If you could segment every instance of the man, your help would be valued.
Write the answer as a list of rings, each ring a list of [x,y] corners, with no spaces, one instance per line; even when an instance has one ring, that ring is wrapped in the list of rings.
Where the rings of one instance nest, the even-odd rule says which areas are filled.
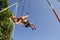
[[[26,26],[24,27],[29,27],[33,30],[36,29],[34,24],[32,23],[28,20],[27,19],[28,15],[24,16],[20,16],[19,18],[17,18],[14,16],[10,16],[10,19],[13,20],[14,23],[16,24],[20,24]]]

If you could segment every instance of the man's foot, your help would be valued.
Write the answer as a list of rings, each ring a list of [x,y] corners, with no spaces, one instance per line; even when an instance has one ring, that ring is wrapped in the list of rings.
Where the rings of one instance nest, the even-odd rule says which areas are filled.
[[[32,28],[32,30],[36,30],[36,28]]]

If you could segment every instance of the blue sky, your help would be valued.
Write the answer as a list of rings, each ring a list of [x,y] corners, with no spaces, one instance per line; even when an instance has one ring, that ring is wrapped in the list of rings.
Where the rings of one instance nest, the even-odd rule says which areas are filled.
[[[20,25],[15,25],[15,29],[14,36],[15,34],[14,39],[17,40],[60,40],[60,24],[53,13],[51,9],[46,0],[30,0],[30,2],[29,15],[28,20],[33,21],[31,22],[35,23],[37,29],[35,30],[34,31],[29,28],[26,28]],[[50,0],[50,1],[56,9],[56,10],[60,16],[60,11],[59,13],[60,7],[60,3],[56,0]],[[22,12],[23,3],[25,2],[21,1],[23,2],[19,3],[18,10],[17,17],[21,16]],[[29,0],[26,0],[26,2],[24,10],[23,15],[25,15],[27,10],[29,9],[27,9],[28,1]],[[9,0],[10,4],[10,5],[16,2],[17,1],[19,0]],[[12,7],[11,10],[12,12],[14,9],[14,7]]]

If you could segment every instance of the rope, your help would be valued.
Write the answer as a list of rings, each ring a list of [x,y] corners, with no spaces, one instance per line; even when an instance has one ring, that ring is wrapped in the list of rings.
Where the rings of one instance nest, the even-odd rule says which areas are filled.
[[[28,8],[27,12],[29,12],[30,2],[30,0],[28,2]]]
[[[29,12],[30,2],[30,0],[28,2],[28,6],[26,14],[26,15],[30,14],[27,12]]]
[[[27,0],[24,0],[23,9],[22,10],[22,14],[20,15],[23,15],[24,8],[26,1]]]
[[[47,0],[48,3],[51,8],[53,8],[53,7],[49,0]]]
[[[17,3],[13,13],[15,14],[12,15],[16,16],[17,14],[18,7],[18,3]],[[14,40],[14,34],[15,30],[14,32],[15,28],[15,24],[14,23],[13,34],[12,32],[13,35],[12,40]]]
[[[17,2],[16,6],[13,13],[15,13],[12,15],[16,16],[17,15],[18,5],[19,2],[21,2],[21,0],[18,0],[18,3]],[[12,33],[13,31],[12,35],[13,33],[13,37],[12,40],[14,40],[14,34],[15,30],[14,32],[15,28],[15,23],[14,26]]]
[[[60,0],[56,0],[59,2],[60,2]]]
[[[8,7],[3,9],[3,10],[0,11],[0,13],[10,8],[15,5],[16,5],[20,2],[22,1],[18,0],[20,1],[16,2],[10,6],[8,6]]]
[[[18,0],[18,4],[19,3],[23,0]]]
[[[17,15],[18,3],[15,8],[13,13],[15,14],[12,15],[16,16]],[[13,32],[13,36],[12,40],[14,39],[14,34],[15,30],[14,32],[15,28],[15,23],[14,25]]]
[[[16,16],[18,7],[18,3],[17,3],[13,13],[15,14],[12,15]]]
[[[56,17],[59,22],[60,22],[60,19],[55,9],[51,3],[48,1],[46,1],[50,3],[47,3],[52,6],[50,6],[52,10],[52,11]]]
[[[4,8],[4,9],[0,11],[0,13],[8,9],[17,4],[17,2],[13,4],[12,5],[7,7],[8,8]]]

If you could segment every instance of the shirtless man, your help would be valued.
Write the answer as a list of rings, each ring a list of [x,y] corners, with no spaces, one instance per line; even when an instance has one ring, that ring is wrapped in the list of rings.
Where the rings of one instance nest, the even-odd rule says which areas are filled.
[[[24,27],[29,27],[33,30],[36,29],[34,24],[27,20],[28,15],[24,16],[20,16],[19,18],[17,18],[14,16],[10,16],[10,19],[13,20],[14,23],[16,24],[20,24],[26,26]]]

